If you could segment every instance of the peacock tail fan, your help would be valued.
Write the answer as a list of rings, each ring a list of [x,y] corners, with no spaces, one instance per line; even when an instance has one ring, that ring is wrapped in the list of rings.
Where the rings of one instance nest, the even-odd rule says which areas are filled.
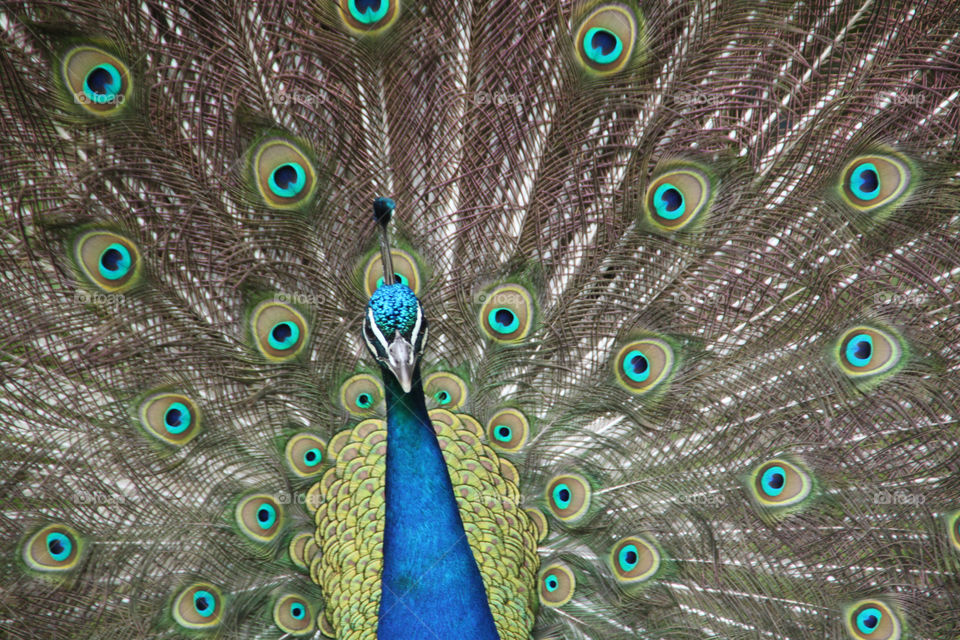
[[[7,0],[0,8],[0,632],[10,638],[460,638],[474,622],[490,639],[940,639],[957,637],[960,586],[960,22],[950,1],[721,2],[606,0],[313,0],[302,2]],[[452,533],[456,543],[433,580],[401,573],[423,545]],[[384,588],[410,586],[413,606],[385,612]],[[387,454],[393,435],[416,434],[401,463]]]

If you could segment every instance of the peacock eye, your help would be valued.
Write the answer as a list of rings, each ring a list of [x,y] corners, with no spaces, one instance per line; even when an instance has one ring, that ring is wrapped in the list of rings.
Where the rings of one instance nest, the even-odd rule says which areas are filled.
[[[306,321],[300,313],[288,305],[275,302],[266,302],[258,306],[253,313],[253,331],[257,347],[268,359],[276,361],[284,361],[292,359],[300,353],[306,343],[307,333]]]
[[[306,599],[298,595],[288,594],[278,599],[274,607],[273,615],[275,623],[282,631],[292,635],[309,635],[313,630],[313,613]]]
[[[467,390],[466,385],[460,377],[448,372],[438,372],[429,375],[424,382],[425,395],[433,399],[438,406],[453,412],[460,408],[467,402]]]
[[[374,35],[382,33],[394,23],[399,13],[399,0],[339,0],[339,5],[341,17],[347,27],[356,32],[366,35]]]
[[[533,316],[533,305],[532,300],[527,290],[520,286],[511,284],[498,287],[488,294],[481,309],[480,316],[480,325],[486,335],[495,341],[504,343],[520,341],[527,336],[531,328]]]
[[[864,600],[856,603],[848,609],[847,618],[847,629],[853,639],[860,640],[898,640],[902,634],[902,626],[896,613],[886,604],[877,600]]]
[[[299,433],[290,438],[287,442],[285,449],[285,454],[288,466],[297,476],[306,477],[315,475],[323,469],[324,456],[323,452],[326,448],[324,441],[310,433]]]
[[[616,578],[618,582],[624,585],[634,585],[650,580],[658,571],[661,565],[661,555],[657,547],[647,540],[638,536],[629,536],[618,541],[611,551],[610,562]]]
[[[957,551],[960,551],[960,511],[956,511],[947,517],[948,535],[950,542]]]
[[[75,568],[80,557],[81,545],[81,539],[75,530],[63,524],[52,524],[44,527],[32,534],[23,545],[23,560],[28,566],[37,571],[44,572],[64,572]]]
[[[80,46],[71,50],[64,56],[62,69],[64,82],[72,95],[73,102],[89,113],[99,116],[113,115],[120,112],[130,95],[131,85],[129,70],[119,59],[101,49],[85,46]]]
[[[655,177],[646,191],[643,209],[645,219],[655,230],[665,232],[678,231],[701,219],[703,214],[708,208],[713,198],[712,181],[705,171],[692,164],[685,164],[683,167],[667,171]]]
[[[133,243],[118,234],[102,231],[86,233],[76,241],[75,254],[82,272],[96,285],[107,292],[116,293],[127,290],[136,283],[139,270],[139,253]]]
[[[348,379],[340,386],[340,398],[341,406],[353,415],[361,416],[370,414],[384,396],[380,381],[368,374],[358,374]]]
[[[673,350],[666,341],[654,338],[648,338],[631,342],[622,347],[615,360],[615,375],[621,386],[631,392],[639,394],[644,394],[654,389],[670,376],[673,370],[674,358]]]
[[[901,201],[906,195],[910,188],[912,173],[911,167],[905,158],[893,154],[887,155],[876,154],[857,157],[847,164],[841,174],[840,192],[846,202],[857,211],[870,212]]]
[[[902,348],[898,338],[889,333],[873,327],[859,326],[847,330],[838,341],[838,361],[844,373],[853,378],[873,376],[891,371],[901,362]]]
[[[402,250],[393,248],[391,252],[391,260],[393,265],[396,282],[407,286],[417,295],[420,291],[420,273],[417,264],[412,255]],[[383,277],[382,254],[377,252],[368,259],[364,272],[365,293],[369,297],[384,284]]]
[[[314,194],[317,182],[315,168],[304,152],[286,140],[271,139],[259,144],[253,155],[253,172],[258,190],[267,206],[277,209],[292,209],[306,204]]]
[[[147,433],[169,444],[180,446],[187,443],[199,433],[199,410],[191,399],[183,395],[172,393],[162,393],[151,396],[141,404],[139,412],[141,425]]]
[[[580,521],[589,511],[592,492],[591,485],[581,476],[574,474],[566,474],[553,477],[547,485],[546,495],[548,507],[552,514],[558,519],[566,523],[570,524]]]
[[[173,607],[173,615],[175,619],[181,626],[191,629],[206,629],[214,627],[220,624],[222,617],[222,597],[219,590],[211,584],[205,583],[195,583],[181,592],[175,600]]]
[[[800,503],[810,495],[812,485],[809,475],[797,465],[782,459],[776,459],[764,463],[755,469],[753,473],[752,491],[756,500],[761,506],[770,507],[781,507],[794,505]]]
[[[525,415],[516,409],[509,408],[499,410],[490,419],[487,424],[487,433],[491,446],[498,450],[510,453],[520,450],[526,443],[529,435],[529,423]]]
[[[280,506],[272,497],[264,495],[255,495],[243,499],[237,506],[235,513],[238,525],[243,533],[253,540],[260,542],[267,542],[275,538],[280,529],[282,521],[282,510]]]
[[[543,569],[540,574],[540,582],[539,595],[541,604],[548,607],[558,607],[564,605],[572,598],[575,588],[576,581],[573,573],[565,565],[558,563],[552,563]]]
[[[605,4],[595,9],[581,21],[575,35],[575,51],[578,62],[589,72],[601,75],[613,74],[623,69],[632,57],[638,38],[638,18],[627,6],[619,4]]]

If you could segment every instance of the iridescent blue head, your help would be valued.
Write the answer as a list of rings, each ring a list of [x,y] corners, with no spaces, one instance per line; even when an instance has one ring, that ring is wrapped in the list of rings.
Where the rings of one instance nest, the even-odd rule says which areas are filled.
[[[368,303],[364,321],[364,340],[371,354],[380,364],[394,375],[405,392],[410,392],[413,382],[413,373],[422,354],[427,334],[427,324],[419,301],[411,289],[403,284],[392,284],[382,286],[374,292]]]

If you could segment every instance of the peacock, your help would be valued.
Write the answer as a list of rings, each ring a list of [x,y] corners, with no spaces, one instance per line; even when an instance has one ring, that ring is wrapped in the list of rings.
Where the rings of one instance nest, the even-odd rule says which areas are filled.
[[[281,638],[470,640],[952,640],[960,638],[960,18],[950,0],[310,0],[243,3],[226,0],[3,0],[0,17],[0,636],[13,639]]]

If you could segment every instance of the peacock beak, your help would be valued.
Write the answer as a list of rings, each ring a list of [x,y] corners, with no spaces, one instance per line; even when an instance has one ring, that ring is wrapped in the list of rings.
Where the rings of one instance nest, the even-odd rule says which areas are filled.
[[[405,393],[409,393],[412,388],[413,378],[413,373],[415,365],[415,357],[412,344],[398,332],[396,332],[394,338],[389,345],[388,350],[388,359],[387,366],[397,379]]]

